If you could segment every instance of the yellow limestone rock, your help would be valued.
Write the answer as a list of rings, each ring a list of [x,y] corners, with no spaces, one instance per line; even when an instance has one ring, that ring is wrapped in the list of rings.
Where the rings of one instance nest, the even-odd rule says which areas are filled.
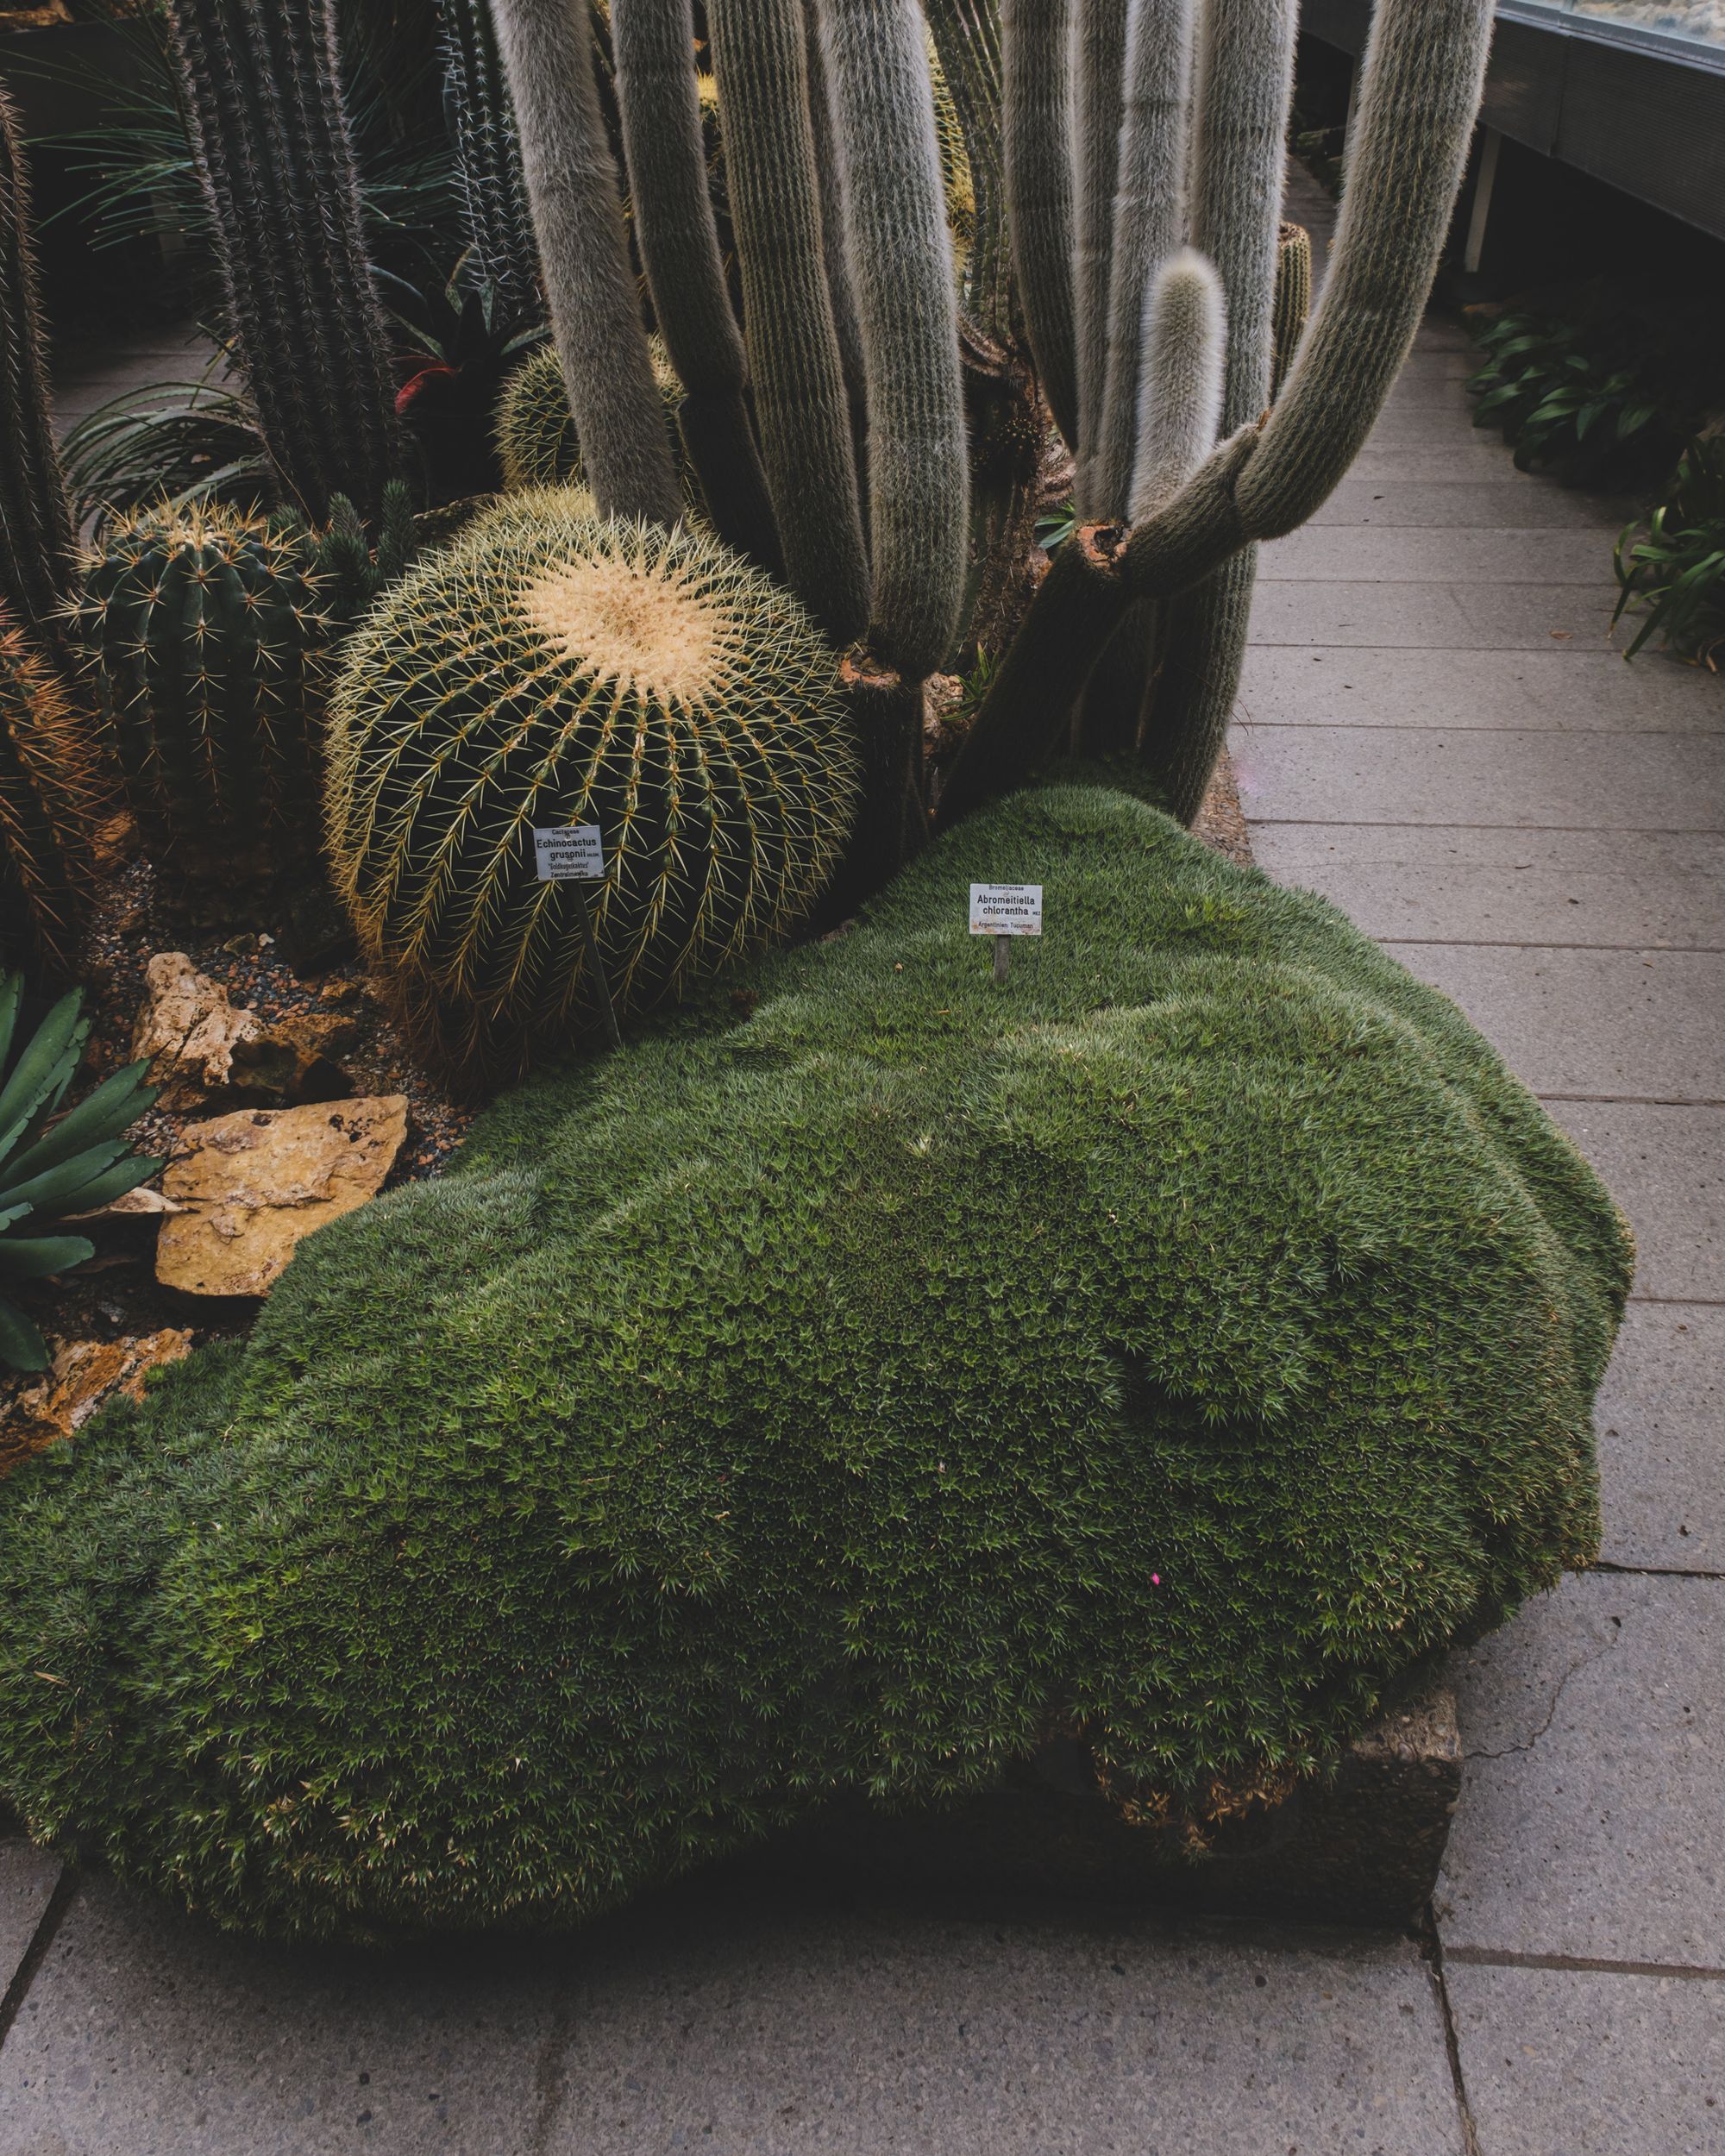
[[[165,1284],[195,1294],[266,1295],[303,1237],[367,1201],[380,1188],[405,1139],[408,1101],[398,1094],[281,1110],[241,1112],[192,1126],[183,1134],[188,1150],[172,1161],[163,1176],[164,1194],[186,1208],[165,1219],[157,1245],[156,1275]]]
[[[225,989],[195,969],[187,954],[164,951],[150,958],[146,973],[147,1000],[134,1029],[133,1057],[149,1060],[151,1081],[167,1087],[164,1106],[185,1106],[204,1092],[219,1090],[232,1082],[234,1049],[260,1033],[260,1023],[252,1012],[234,1008]]]
[[[181,1358],[191,1351],[191,1332],[166,1327],[158,1332],[104,1343],[81,1341],[62,1344],[53,1357],[50,1369],[40,1383],[19,1395],[0,1418],[0,1478],[28,1455],[53,1442],[73,1436],[110,1395],[118,1391],[135,1400],[141,1398],[148,1371]]]

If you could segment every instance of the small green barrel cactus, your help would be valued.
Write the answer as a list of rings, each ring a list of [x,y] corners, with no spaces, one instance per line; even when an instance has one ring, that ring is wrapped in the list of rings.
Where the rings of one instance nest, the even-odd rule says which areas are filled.
[[[1305,227],[1284,221],[1279,227],[1272,324],[1272,395],[1280,391],[1309,314],[1313,291],[1313,263],[1310,237]]]
[[[99,761],[87,718],[75,707],[53,664],[0,612],[0,967],[15,965],[59,977],[67,972],[79,921],[91,813],[100,794]]]
[[[85,555],[85,588],[72,617],[78,635],[91,658],[132,808],[182,850],[278,831],[315,829],[320,722],[333,672],[333,645],[340,624],[329,603],[331,581],[317,567],[317,543],[303,530],[216,506],[143,509],[112,527],[101,547]]]
[[[506,486],[511,490],[586,484],[585,467],[556,346],[548,342],[538,346],[509,379],[499,400],[495,423],[495,438]],[[649,341],[653,368],[676,454],[685,498],[688,498],[691,480],[683,463],[676,417],[684,393],[662,346],[656,338]]]
[[[706,534],[598,517],[579,492],[548,490],[518,500],[418,566],[378,604],[348,643],[332,708],[327,841],[336,881],[367,953],[394,983],[404,1017],[424,1047],[471,1080],[519,1065],[534,1040],[555,1038],[592,1015],[580,908],[587,904],[616,1006],[637,1009],[670,994],[803,918],[837,865],[855,809],[858,765],[837,692],[837,659],[796,599]],[[600,830],[607,878],[581,889],[537,880],[534,830],[593,824]]]

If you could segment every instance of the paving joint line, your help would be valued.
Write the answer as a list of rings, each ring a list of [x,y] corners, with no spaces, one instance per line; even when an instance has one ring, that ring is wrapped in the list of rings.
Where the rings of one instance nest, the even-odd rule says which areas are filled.
[[[1343,830],[1513,831],[1528,835],[1579,835],[1614,838],[1629,835],[1671,838],[1695,837],[1716,837],[1725,834],[1725,825],[1691,827],[1590,824],[1579,825],[1481,822],[1458,823],[1416,819],[1387,820],[1268,817],[1245,812],[1248,826],[1261,828],[1305,828]]]
[[[1446,1953],[1433,1905],[1427,1902],[1421,1916],[1421,1946],[1443,2031],[1446,2053],[1460,2130],[1464,2156],[1482,2156],[1481,2146],[1465,2080],[1457,2027],[1446,1978]]]
[[[1541,1953],[1453,1945],[1444,1951],[1448,1962],[1456,1965],[1632,1976],[1717,1983],[1725,1982],[1725,1966],[1642,1961],[1555,1953]]]
[[[1725,1100],[1704,1096],[1667,1096],[1600,1095],[1550,1091],[1536,1093],[1535,1097],[1545,1102],[1562,1104],[1608,1106],[1626,1105],[1716,1110],[1725,1106]]]
[[[1640,1565],[1603,1559],[1597,1559],[1587,1570],[1591,1572],[1622,1576],[1677,1579],[1725,1580],[1725,1570],[1698,1567]]]
[[[1615,943],[1581,942],[1529,941],[1505,938],[1467,938],[1451,937],[1393,936],[1373,938],[1381,943],[1402,946],[1488,950],[1601,951],[1657,956],[1725,956],[1725,947],[1646,943]],[[1711,879],[1710,872],[1696,872]]]
[[[0,2050],[3,2050],[41,1966],[51,1947],[63,1920],[78,1890],[79,1880],[69,1866],[63,1868],[46,1906],[10,1982],[0,1997]]]

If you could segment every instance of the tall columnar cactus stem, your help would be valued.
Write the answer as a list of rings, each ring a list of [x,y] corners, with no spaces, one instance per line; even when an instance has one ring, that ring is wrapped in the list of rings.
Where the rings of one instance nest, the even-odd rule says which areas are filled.
[[[1141,378],[1137,448],[1129,506],[1132,523],[1143,522],[1175,495],[1214,447],[1222,405],[1226,310],[1219,279],[1207,259],[1189,248],[1172,257],[1157,273],[1151,298]]]
[[[369,522],[380,514],[385,486],[403,465],[387,341],[367,258],[354,159],[342,107],[336,59],[334,0],[166,0],[202,180],[216,216],[229,323],[271,457],[285,491],[317,522],[326,517],[333,493],[346,492]]]
[[[873,602],[869,636],[872,654],[909,681],[919,681],[944,664],[958,630],[969,520],[969,479],[956,290],[923,21],[916,0],[822,0],[821,16],[843,176],[847,244],[856,295],[867,391]]]
[[[743,344],[728,293],[710,191],[694,55],[694,22],[691,0],[612,0],[612,34],[636,235],[662,336],[684,392],[679,422],[716,529],[727,542],[766,567],[776,567],[780,551],[766,480],[746,402],[747,367]]]
[[[1080,443],[1074,285],[1073,122],[1070,47],[1071,0],[1003,0],[1003,134],[1007,222],[1026,327],[1050,409],[1070,448]]]
[[[1298,0],[1211,0],[1205,11],[1200,54],[1194,169],[1194,241],[1216,262],[1226,296],[1228,334],[1221,419],[1230,431],[1258,419],[1270,397],[1280,210]],[[1196,814],[1230,722],[1244,661],[1256,566],[1256,549],[1246,549],[1221,571],[1226,592],[1189,593],[1169,611],[1162,674],[1149,723],[1150,761],[1172,812],[1189,820]]]
[[[925,11],[942,73],[950,93],[963,137],[975,200],[975,232],[967,273],[965,295],[968,310],[984,333],[999,337],[1010,327],[1010,262],[1007,246],[1000,111],[1002,97],[1000,41],[994,0],[925,0]]]
[[[1111,263],[1122,260],[1114,246],[1115,205],[1119,183],[1128,35],[1127,0],[1076,0],[1076,127],[1074,297],[1079,430],[1078,473],[1081,504],[1088,489],[1088,473],[1095,456],[1106,395],[1110,315]]]
[[[487,0],[441,0],[446,102],[455,146],[466,230],[474,267],[493,296],[494,325],[511,333],[528,329],[544,318],[538,259],[522,167],[518,136]]]
[[[1329,275],[1283,392],[1264,422],[1226,440],[1169,503],[1127,536],[1086,526],[1062,550],[992,687],[941,797],[941,822],[953,822],[989,797],[1016,786],[1050,749],[1065,712],[1057,686],[1092,664],[1134,598],[1167,599],[1195,585],[1254,541],[1281,536],[1307,520],[1340,479],[1375,421],[1417,330],[1454,204],[1478,105],[1493,13],[1489,0],[1380,0],[1367,49],[1355,150]]]
[[[1309,234],[1297,223],[1285,222],[1280,227],[1272,329],[1272,398],[1280,394],[1310,312],[1313,281],[1312,248]]]
[[[1135,431],[1140,404],[1140,356],[1148,294],[1157,269],[1175,251],[1183,233],[1195,0],[1135,0],[1129,24],[1125,103],[1113,239],[1113,276],[1109,295],[1105,398],[1081,512],[1099,522],[1124,516],[1133,473]]]
[[[708,18],[724,139],[727,179],[743,281],[745,341],[753,376],[762,452],[789,580],[835,642],[847,644],[861,634],[869,618],[869,584],[849,404],[829,289],[809,98],[808,58],[801,0],[709,0]]]
[[[677,482],[626,247],[615,162],[605,135],[594,74],[594,29],[583,0],[492,0],[499,39],[515,110],[553,329],[590,486],[604,511],[673,524],[681,512]]]
[[[0,85],[0,600],[57,650],[63,642],[57,614],[71,589],[75,557],[74,537],[50,411],[47,359],[30,228],[28,172],[16,116],[3,87]]]
[[[851,267],[845,241],[843,188],[819,20],[820,0],[803,0],[810,119],[819,188],[821,222],[829,292],[851,415],[859,472],[866,465],[867,429],[863,358]]]
[[[0,964],[61,977],[69,970],[89,877],[88,840],[92,812],[101,795],[99,758],[88,720],[74,705],[49,657],[0,611]]]

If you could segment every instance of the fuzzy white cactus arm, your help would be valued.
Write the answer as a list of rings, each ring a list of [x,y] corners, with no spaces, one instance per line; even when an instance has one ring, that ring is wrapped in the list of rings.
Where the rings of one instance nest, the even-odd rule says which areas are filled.
[[[668,432],[626,250],[618,177],[603,124],[594,76],[592,20],[584,0],[491,0],[518,123],[523,162],[552,323],[589,484],[602,511],[673,524],[682,509]]]
[[[1289,376],[1238,488],[1241,518],[1255,536],[1277,536],[1305,521],[1338,484],[1366,439],[1417,333],[1465,167],[1490,47],[1491,13],[1477,0],[1429,0],[1424,8],[1381,0],[1367,40],[1357,120],[1338,226],[1325,285]]]
[[[1071,0],[1005,0],[1001,9],[1003,45],[1003,143],[1008,232],[1026,324],[1044,394],[1062,435],[1075,450],[1080,442],[1074,298],[1073,111],[1070,39]]]
[[[1151,291],[1145,335],[1136,458],[1129,508],[1132,522],[1142,522],[1176,494],[1214,448],[1222,411],[1226,305],[1214,267],[1197,251],[1186,248],[1164,263]]]
[[[1148,294],[1158,267],[1177,248],[1184,230],[1195,0],[1133,0],[1126,51],[1126,86],[1113,235],[1113,273],[1110,291],[1105,396],[1100,432],[1089,470],[1086,514],[1103,522],[1125,515],[1133,472],[1135,426],[1140,402],[1140,354]]]
[[[1088,514],[1084,505],[1106,394],[1111,264],[1120,259],[1113,251],[1115,202],[1119,179],[1128,27],[1128,0],[1076,0],[1075,65],[1076,126],[1074,296],[1077,377],[1079,496],[1081,513]]]
[[[946,216],[925,34],[917,0],[820,0],[819,10],[843,185],[847,253],[858,314],[869,423],[869,492],[874,585],[869,642],[875,655],[909,680],[919,680],[940,667],[957,634],[967,560],[969,479],[955,273]]]

